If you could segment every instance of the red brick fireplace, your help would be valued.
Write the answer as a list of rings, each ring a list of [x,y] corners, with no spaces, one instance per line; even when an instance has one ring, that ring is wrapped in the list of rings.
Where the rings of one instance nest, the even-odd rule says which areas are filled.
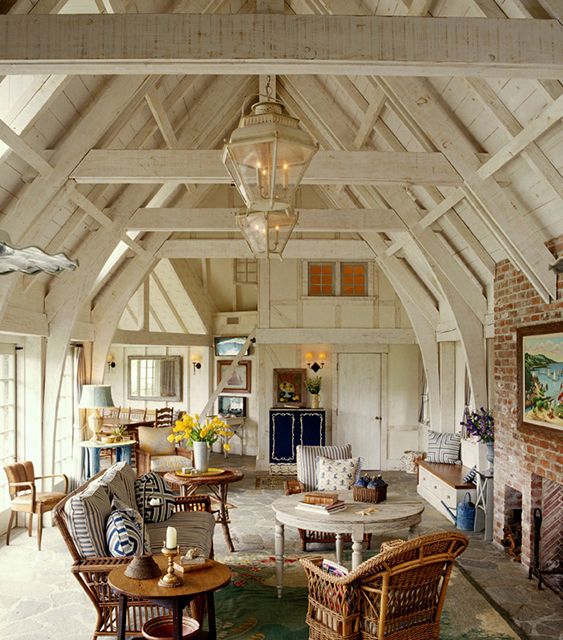
[[[495,507],[494,538],[499,544],[503,537],[503,529],[507,520],[507,511],[515,509],[515,496],[521,494],[522,524],[522,562],[529,567],[533,553],[533,510],[546,502],[551,505],[563,483],[563,431],[530,426],[524,431],[518,430],[517,363],[516,328],[563,320],[563,274],[559,274],[557,302],[545,304],[523,274],[507,261],[498,264],[495,277],[494,408],[496,423],[495,450]],[[542,539],[552,540],[554,536],[547,529],[561,527],[563,516],[559,502],[559,518],[553,518],[550,510],[550,518],[544,521],[542,528]],[[563,235],[547,243],[554,256],[563,255]]]

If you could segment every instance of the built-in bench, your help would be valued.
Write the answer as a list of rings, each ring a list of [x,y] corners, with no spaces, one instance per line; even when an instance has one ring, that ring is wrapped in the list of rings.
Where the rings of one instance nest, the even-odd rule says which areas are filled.
[[[464,477],[469,473],[470,469],[460,464],[447,464],[428,462],[422,459],[418,464],[418,477],[417,492],[442,514],[449,518],[450,517],[442,501],[455,512],[458,503],[462,501],[467,491],[471,496],[471,500],[475,503],[476,495],[476,487],[474,483],[464,481]]]

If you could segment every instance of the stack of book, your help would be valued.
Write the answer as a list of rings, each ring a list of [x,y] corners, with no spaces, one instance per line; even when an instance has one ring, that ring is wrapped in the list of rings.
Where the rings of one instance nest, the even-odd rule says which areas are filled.
[[[324,513],[329,514],[344,510],[347,507],[343,501],[338,499],[338,494],[325,492],[310,492],[303,495],[303,500],[297,503],[296,508],[311,512]]]

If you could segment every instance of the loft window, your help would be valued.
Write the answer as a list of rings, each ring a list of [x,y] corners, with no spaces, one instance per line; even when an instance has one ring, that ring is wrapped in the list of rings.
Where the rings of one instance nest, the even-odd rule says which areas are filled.
[[[341,263],[341,281],[340,296],[367,296],[367,264],[353,262],[351,263]]]
[[[307,296],[324,296],[363,297],[368,296],[368,265],[364,262],[309,262],[307,272]]]
[[[308,296],[331,296],[335,295],[335,263],[329,262],[317,262],[308,264]]]
[[[235,284],[257,284],[257,261],[250,259],[235,259]]]

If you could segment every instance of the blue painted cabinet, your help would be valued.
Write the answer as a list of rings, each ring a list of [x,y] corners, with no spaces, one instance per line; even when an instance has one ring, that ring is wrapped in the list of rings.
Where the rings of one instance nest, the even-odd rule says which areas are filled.
[[[271,464],[295,464],[296,458],[296,446],[301,444],[315,446],[324,445],[326,437],[326,420],[325,409],[302,409],[274,408],[270,410],[269,423],[270,453],[269,460]]]

